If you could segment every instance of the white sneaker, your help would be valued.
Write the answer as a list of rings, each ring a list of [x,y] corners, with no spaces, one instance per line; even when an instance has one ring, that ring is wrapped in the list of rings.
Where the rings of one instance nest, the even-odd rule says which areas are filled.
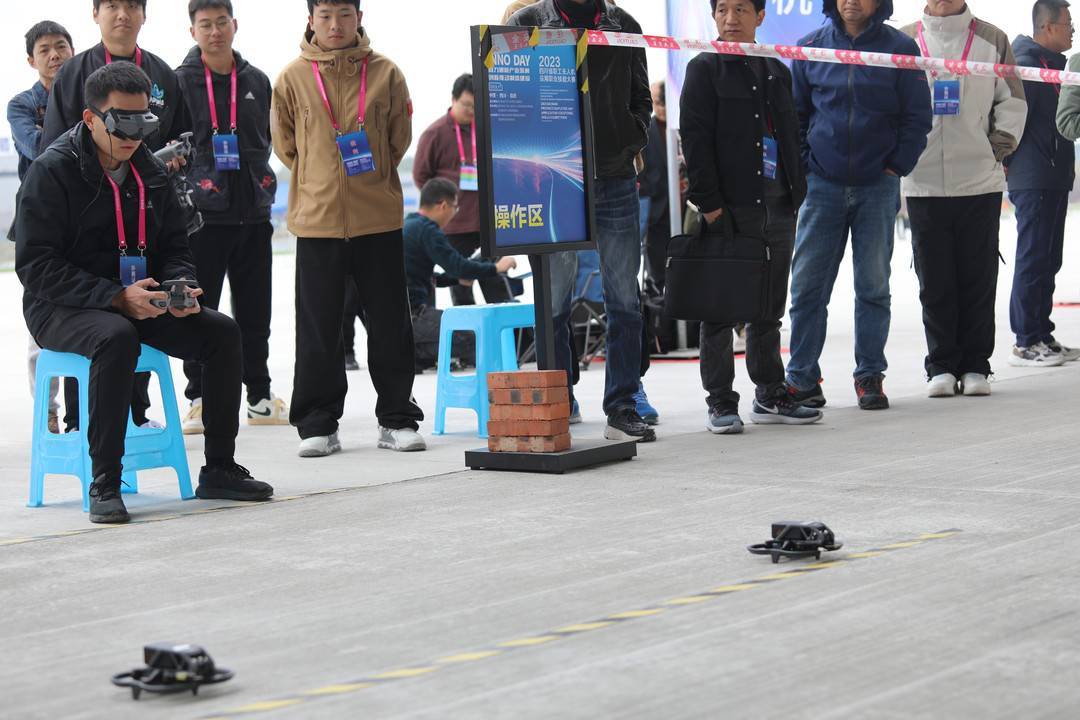
[[[140,426],[141,429],[160,430],[164,430],[166,426],[156,421],[147,419],[147,421]]]
[[[1009,365],[1016,367],[1056,367],[1062,365],[1066,362],[1066,354],[1054,351],[1043,342],[1029,347],[1014,346],[1008,361]]]
[[[298,454],[302,458],[311,458],[326,457],[342,451],[342,447],[337,432],[327,436],[319,436],[303,439],[300,444]]]
[[[733,343],[733,353],[738,354],[744,354],[747,350],[747,331],[746,326],[743,326],[742,330],[736,333]]]
[[[424,438],[416,431],[409,428],[401,429],[390,429],[379,426],[380,438],[378,444],[378,448],[402,452],[414,452],[425,451],[427,447]]]
[[[1072,362],[1080,360],[1080,348],[1072,348],[1064,346],[1056,341],[1052,341],[1046,344],[1049,349],[1054,353],[1062,355],[1065,359],[1065,362]]]
[[[976,396],[987,396],[991,395],[991,385],[986,375],[975,373],[966,373],[961,380],[961,387],[964,395],[969,397]]]
[[[931,379],[928,385],[928,398],[937,398],[954,397],[957,393],[957,380],[956,376],[950,373],[946,373],[935,376]]]
[[[202,398],[193,400],[189,410],[182,420],[182,430],[184,435],[195,435],[204,434]]]
[[[250,426],[276,426],[289,425],[289,407],[284,401],[272,394],[269,399],[264,399],[253,405],[249,403],[247,409],[247,421]]]

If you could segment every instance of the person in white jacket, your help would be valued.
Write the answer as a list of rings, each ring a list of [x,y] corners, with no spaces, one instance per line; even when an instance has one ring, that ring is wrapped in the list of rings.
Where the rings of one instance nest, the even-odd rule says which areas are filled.
[[[1016,78],[991,78],[930,72],[935,114],[928,144],[914,172],[902,182],[903,193],[907,198],[928,350],[926,361],[930,397],[950,397],[959,391],[968,396],[990,395],[991,358],[995,344],[995,304],[998,275],[1000,211],[1006,182],[1002,161],[1016,150],[1025,128],[1027,108],[1022,82]],[[1015,59],[1006,33],[974,16],[964,0],[929,0],[922,20],[903,29],[919,43],[924,56],[1011,65]]]

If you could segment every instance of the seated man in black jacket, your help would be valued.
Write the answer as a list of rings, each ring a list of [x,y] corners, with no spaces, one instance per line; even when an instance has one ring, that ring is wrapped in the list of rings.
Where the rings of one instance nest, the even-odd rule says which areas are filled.
[[[724,223],[738,234],[764,237],[772,255],[765,321],[747,326],[747,369],[757,388],[751,420],[763,424],[806,424],[821,421],[821,411],[807,409],[792,401],[788,395],[782,358],[780,328],[785,309],[798,210],[806,195],[806,182],[800,154],[799,125],[793,104],[791,72],[777,60],[733,55],[701,54],[689,63],[681,103],[681,135],[689,175],[690,199],[715,231]],[[738,434],[744,429],[738,410],[739,396],[734,390],[733,327],[704,323],[701,329],[701,374],[709,405],[707,429],[714,434]],[[721,39],[726,42],[755,43],[756,30],[765,20],[765,0],[710,0]]]
[[[201,307],[163,309],[152,303],[169,299],[166,293],[154,291],[159,281],[196,278],[182,211],[162,165],[142,143],[156,128],[157,118],[149,113],[150,79],[132,63],[117,62],[95,71],[86,81],[84,120],[50,146],[32,166],[18,196],[16,269],[24,288],[24,313],[30,332],[42,348],[90,357],[88,438],[94,479],[90,491],[90,522],[119,523],[130,520],[120,494],[126,428],[132,392],[132,379],[143,343],[175,357],[202,362],[207,391],[205,414],[207,464],[200,473],[197,496],[204,499],[265,500],[274,492],[234,461],[241,385],[240,331],[232,319]],[[201,290],[186,290],[197,299]]]
[[[459,191],[456,184],[444,178],[433,178],[424,185],[421,191],[419,212],[406,216],[403,232],[406,274],[416,350],[416,370],[421,371],[433,365],[437,354],[442,311],[435,309],[432,282],[435,265],[439,266],[453,283],[494,277],[517,267],[516,259],[505,257],[496,262],[476,261],[467,258],[451,245],[442,229],[457,215]],[[467,361],[468,347],[455,341],[452,356]]]

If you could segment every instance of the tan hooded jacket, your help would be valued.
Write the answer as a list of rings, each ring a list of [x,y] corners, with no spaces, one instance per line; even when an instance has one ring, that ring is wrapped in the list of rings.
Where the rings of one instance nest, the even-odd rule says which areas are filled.
[[[337,51],[325,51],[317,45],[312,32],[308,30],[301,45],[301,56],[282,71],[273,90],[271,125],[274,152],[291,171],[287,220],[289,230],[299,237],[344,239],[399,230],[404,222],[403,194],[397,168],[412,141],[412,105],[404,75],[392,61],[372,51],[368,34],[361,28],[357,46]],[[336,133],[319,93],[311,63],[317,61],[334,114],[344,134],[357,132],[361,66],[364,58],[369,56],[365,125],[376,168],[373,172],[347,177],[336,142]]]

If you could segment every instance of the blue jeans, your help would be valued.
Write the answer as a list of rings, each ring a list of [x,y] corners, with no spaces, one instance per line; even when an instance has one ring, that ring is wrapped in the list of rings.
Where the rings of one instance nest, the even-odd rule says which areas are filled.
[[[896,218],[900,205],[900,179],[885,173],[874,185],[845,187],[811,174],[808,178],[808,194],[801,211],[793,260],[791,292],[791,355],[787,370],[788,384],[802,390],[814,388],[822,377],[819,361],[827,334],[828,306],[850,234],[854,266],[856,304],[855,315],[855,379],[882,374],[887,368],[885,349],[891,322],[890,281]]]
[[[1012,192],[1009,197],[1016,210],[1018,229],[1018,241],[1010,308],[1011,325],[1019,347],[1028,347],[1044,342],[1052,342],[1055,327],[1051,320],[1056,275],[1062,268],[1065,229],[1069,195],[1067,191],[1034,191]]]
[[[601,275],[608,326],[606,344],[606,379],[603,409],[608,416],[619,410],[635,408],[634,394],[638,389],[641,372],[642,325],[638,281],[641,258],[638,197],[636,178],[596,180],[594,185],[597,243],[600,256]],[[569,372],[576,361],[570,338],[569,321],[577,270],[578,257],[575,252],[555,253],[551,258],[552,290],[556,357],[557,367]]]

